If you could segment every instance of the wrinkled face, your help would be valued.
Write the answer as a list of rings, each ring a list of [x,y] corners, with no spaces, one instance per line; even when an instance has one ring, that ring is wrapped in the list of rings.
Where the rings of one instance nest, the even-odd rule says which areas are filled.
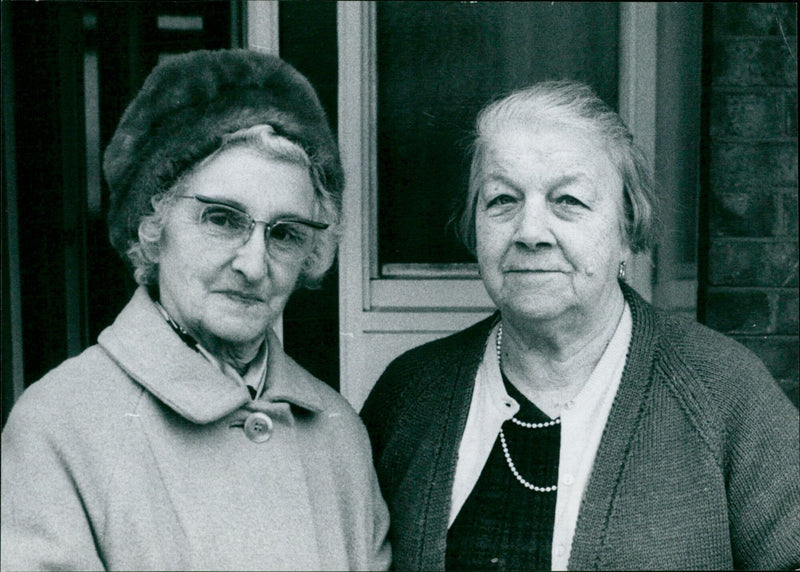
[[[475,224],[477,257],[486,289],[505,317],[523,320],[595,319],[603,315],[620,295],[617,279],[619,263],[630,254],[622,232],[623,190],[621,179],[606,153],[595,138],[578,128],[548,122],[530,126],[510,126],[497,132],[489,138],[477,200]]]
[[[283,309],[296,284],[305,259],[301,257],[287,261],[279,261],[267,254],[264,225],[257,223],[248,241],[240,246],[223,245],[209,237],[198,223],[198,217],[206,205],[195,200],[177,200],[169,213],[159,246],[158,265],[160,301],[172,318],[196,337],[205,347],[214,348],[221,344],[245,347],[261,343],[266,331]],[[181,195],[198,195],[236,208],[247,213],[255,220],[272,222],[280,219],[298,217],[312,220],[315,209],[313,185],[307,169],[288,162],[269,159],[245,148],[231,148],[221,153],[189,175]]]

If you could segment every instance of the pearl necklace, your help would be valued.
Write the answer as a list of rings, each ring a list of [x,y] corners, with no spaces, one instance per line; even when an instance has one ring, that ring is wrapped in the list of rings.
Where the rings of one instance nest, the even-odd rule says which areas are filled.
[[[528,489],[537,492],[553,492],[557,490],[557,485],[542,487],[532,484],[523,478],[518,471],[510,455],[502,426],[500,427],[500,438],[503,451],[508,467],[519,483]],[[547,422],[537,423],[531,423],[522,421],[513,416],[510,420],[517,425],[525,428],[532,429],[544,428],[554,426],[561,423],[560,417]],[[501,322],[498,327],[496,339],[496,349],[498,365],[501,368],[502,363],[501,358],[501,348],[503,331]]]

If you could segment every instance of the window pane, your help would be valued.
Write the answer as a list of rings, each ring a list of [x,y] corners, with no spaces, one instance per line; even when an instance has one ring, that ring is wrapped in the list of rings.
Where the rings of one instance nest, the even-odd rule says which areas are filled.
[[[338,73],[337,30],[337,7],[335,2],[287,2],[279,4],[279,25],[280,55],[307,77],[317,92],[335,134],[337,122]],[[284,347],[287,353],[311,373],[338,390],[339,382],[338,272],[335,266],[328,274],[319,289],[312,290],[302,289],[295,292],[288,301],[284,311]]]
[[[617,3],[505,2],[499,3],[423,2],[377,2],[378,113],[379,265],[417,263],[440,264],[471,261],[471,257],[446,227],[453,208],[463,197],[467,185],[469,165],[467,151],[473,120],[482,106],[501,93],[539,81],[550,79],[578,79],[593,85],[601,97],[616,108],[618,75],[618,7]]]

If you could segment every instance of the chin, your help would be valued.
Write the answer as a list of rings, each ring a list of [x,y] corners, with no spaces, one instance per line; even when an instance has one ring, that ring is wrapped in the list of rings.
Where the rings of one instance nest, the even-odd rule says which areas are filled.
[[[500,307],[503,314],[519,317],[526,320],[537,321],[548,321],[557,318],[566,312],[567,306],[563,300],[550,300],[542,296],[533,296],[529,298],[521,300],[506,300]]]
[[[273,321],[260,320],[249,323],[240,319],[231,320],[230,316],[222,317],[214,322],[214,328],[209,330],[209,334],[230,344],[248,344],[261,339],[272,325]]]

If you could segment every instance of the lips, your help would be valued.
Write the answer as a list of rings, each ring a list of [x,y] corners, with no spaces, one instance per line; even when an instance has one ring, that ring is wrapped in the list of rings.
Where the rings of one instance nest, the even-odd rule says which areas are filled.
[[[264,299],[259,295],[255,293],[241,291],[235,290],[225,290],[219,291],[217,293],[242,302],[245,303],[257,303],[264,302]]]
[[[560,273],[564,272],[563,270],[554,268],[507,268],[502,271],[505,273]]]
[[[536,257],[510,257],[501,263],[501,271],[504,273],[564,273],[569,271],[569,266],[564,261],[552,258]]]

